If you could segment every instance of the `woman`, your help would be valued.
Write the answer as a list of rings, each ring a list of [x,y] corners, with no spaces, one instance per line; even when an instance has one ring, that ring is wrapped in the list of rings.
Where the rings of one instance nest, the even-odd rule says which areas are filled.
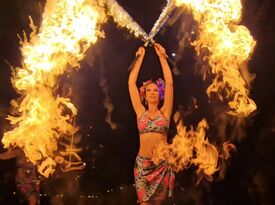
[[[21,149],[17,148],[16,148],[3,153],[0,153],[0,160],[5,160],[9,159],[16,158],[17,170],[17,172],[15,180],[16,186],[18,190],[27,200],[29,205],[35,205],[39,204],[39,180],[36,172],[36,168],[31,162],[27,161],[27,160],[24,153]]]
[[[163,161],[158,164],[154,164],[151,159],[153,156],[154,151],[157,146],[167,142],[167,136],[173,103],[173,81],[172,76],[166,57],[167,56],[165,50],[161,45],[156,43],[154,46],[156,52],[159,58],[163,73],[165,83],[161,80],[157,80],[156,82],[148,81],[144,83],[139,92],[136,83],[138,75],[145,53],[145,49],[141,46],[136,53],[138,58],[131,71],[129,77],[128,84],[131,101],[136,114],[140,140],[140,147],[136,162],[134,171],[136,188],[137,191],[138,201],[141,205],[157,205],[162,203],[167,196],[172,196],[172,192],[174,184],[174,175],[167,162]],[[159,109],[160,100],[164,100],[163,106]],[[146,108],[142,103],[144,97],[144,103]]]

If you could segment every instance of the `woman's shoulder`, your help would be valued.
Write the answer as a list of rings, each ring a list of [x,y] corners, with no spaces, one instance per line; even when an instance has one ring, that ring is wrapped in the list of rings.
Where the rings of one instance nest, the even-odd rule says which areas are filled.
[[[170,120],[171,115],[167,112],[166,112],[164,108],[162,108],[161,107],[160,112],[169,122]]]
[[[142,108],[136,113],[137,119],[141,118],[146,112],[147,111],[144,107]]]

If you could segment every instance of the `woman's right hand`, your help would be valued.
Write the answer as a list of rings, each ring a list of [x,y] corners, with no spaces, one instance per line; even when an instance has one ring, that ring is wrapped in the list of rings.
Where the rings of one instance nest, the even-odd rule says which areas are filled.
[[[167,55],[164,47],[158,43],[155,43],[154,46],[156,52],[159,57],[160,58],[164,57],[165,59],[167,56]]]
[[[136,56],[139,57],[144,57],[145,53],[145,48],[143,47],[139,47],[139,48],[136,53]]]

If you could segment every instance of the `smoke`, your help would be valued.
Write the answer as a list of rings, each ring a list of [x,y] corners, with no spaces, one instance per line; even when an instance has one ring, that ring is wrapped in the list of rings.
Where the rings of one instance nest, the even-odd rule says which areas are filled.
[[[270,199],[269,197],[270,195],[268,194],[272,194],[270,191],[271,187],[271,183],[269,178],[267,177],[267,173],[265,173],[262,171],[258,170],[257,172],[250,172],[250,176],[249,177],[250,181],[248,183],[247,190],[249,197],[255,201],[260,202],[260,204],[265,205],[269,205],[273,204]]]
[[[107,80],[105,76],[105,71],[104,67],[102,63],[102,61],[100,61],[100,67],[101,71],[100,78],[99,86],[100,86],[104,95],[104,97],[103,104],[107,112],[106,115],[105,120],[108,125],[109,125],[112,130],[116,130],[117,128],[117,124],[112,121],[112,112],[114,108],[113,104],[112,103],[111,99],[109,95],[109,86],[107,82]]]
[[[102,103],[106,111],[105,122],[109,125],[112,130],[116,130],[117,129],[117,125],[112,119],[112,115],[114,108],[114,104],[113,106],[112,100],[109,93],[109,86],[108,81],[106,77],[106,72],[102,58],[100,57],[104,51],[103,48],[99,48],[95,50],[94,49],[92,53],[88,53],[87,63],[92,67],[97,67],[98,70],[99,68],[99,81],[98,85],[99,85],[104,96]],[[98,62],[95,61],[98,60]]]
[[[243,117],[237,117],[231,116],[226,113],[225,114],[226,107],[225,109],[223,105],[218,104],[216,105],[211,107],[213,113],[211,116],[213,128],[217,134],[217,142],[223,142],[228,140],[232,142],[240,142],[247,136],[246,134],[247,122],[250,120]]]
[[[275,117],[274,113],[275,109],[273,107],[267,111],[270,112],[274,115],[269,116],[267,115],[262,119],[259,132],[253,132],[254,136],[253,146],[249,145],[249,157],[248,161],[249,168],[245,167],[245,170],[250,170],[246,174],[245,188],[249,196],[252,200],[264,205],[269,205],[273,204],[274,199],[273,195],[274,179],[273,175],[274,173],[274,160],[275,132]]]
[[[171,27],[172,31],[172,33],[176,35],[177,48],[173,56],[173,59],[177,65],[178,65],[183,58],[186,53],[186,48],[190,47],[191,46],[191,42],[194,38],[196,30],[195,22],[194,21],[193,17],[189,14],[185,13],[180,9],[176,9],[171,17],[168,21],[167,26]],[[172,71],[175,75],[181,75],[180,70],[176,67],[178,66],[173,66]]]

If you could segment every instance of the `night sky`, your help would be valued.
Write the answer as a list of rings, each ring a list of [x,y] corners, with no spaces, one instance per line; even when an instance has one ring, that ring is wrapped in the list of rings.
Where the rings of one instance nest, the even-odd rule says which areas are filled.
[[[66,173],[57,172],[55,176],[49,179],[43,179],[41,186],[41,204],[89,205],[93,204],[114,205],[135,204],[136,200],[133,173],[134,160],[138,152],[139,141],[134,111],[131,106],[127,85],[128,75],[128,67],[134,58],[135,52],[142,42],[135,38],[124,29],[118,28],[111,19],[102,28],[106,36],[89,49],[79,71],[69,72],[70,78],[60,77],[58,93],[64,96],[70,87],[73,91],[72,101],[78,109],[77,123],[80,127],[79,133],[82,137],[79,146],[83,148],[81,155],[83,160],[87,165],[83,171]],[[250,31],[257,43],[253,56],[248,65],[250,72],[256,75],[251,87],[251,98],[256,102],[258,109],[247,118],[241,126],[229,125],[228,136],[238,149],[227,163],[224,180],[216,174],[212,183],[204,180],[197,186],[194,166],[177,174],[173,200],[168,204],[191,205],[274,205],[275,163],[274,149],[275,145],[275,51],[275,3],[271,0],[243,0],[243,17],[240,24],[245,25]],[[203,81],[201,75],[196,72],[200,67],[194,50],[189,42],[178,54],[178,33],[181,21],[186,20],[187,24],[186,32],[191,32],[196,26],[189,14],[182,14],[178,19],[161,30],[155,39],[163,45],[170,56],[174,52],[177,56],[177,68],[181,73],[174,76],[175,97],[174,108],[174,113],[181,107],[183,113],[188,113],[182,118],[187,126],[195,126],[204,116],[210,124],[209,139],[218,146],[222,140],[215,134],[219,127],[219,123],[213,114],[216,110],[215,105],[209,101],[205,91],[209,84]],[[23,30],[30,34],[28,15],[32,16],[36,25],[40,23],[44,2],[40,0],[10,0],[0,2],[0,120],[0,139],[9,127],[5,117],[10,111],[10,101],[19,96],[12,87],[10,79],[11,75],[10,64],[14,66],[20,66],[21,58],[17,33],[22,34]],[[137,1],[117,0],[141,26],[145,31],[149,32],[166,4],[166,0],[141,0]],[[14,178],[16,171],[15,160],[0,161],[0,205],[24,204],[16,194],[12,194],[15,190]],[[157,56],[152,48],[148,48],[138,81],[139,86],[144,80],[161,78],[161,71]],[[107,95],[114,108],[111,114],[113,127],[105,121],[107,111],[103,103]],[[193,98],[197,99],[198,109],[187,112]],[[175,126],[172,121],[168,137],[170,142],[176,132]],[[4,151],[2,144],[0,151]],[[57,197],[61,193],[64,197]]]

